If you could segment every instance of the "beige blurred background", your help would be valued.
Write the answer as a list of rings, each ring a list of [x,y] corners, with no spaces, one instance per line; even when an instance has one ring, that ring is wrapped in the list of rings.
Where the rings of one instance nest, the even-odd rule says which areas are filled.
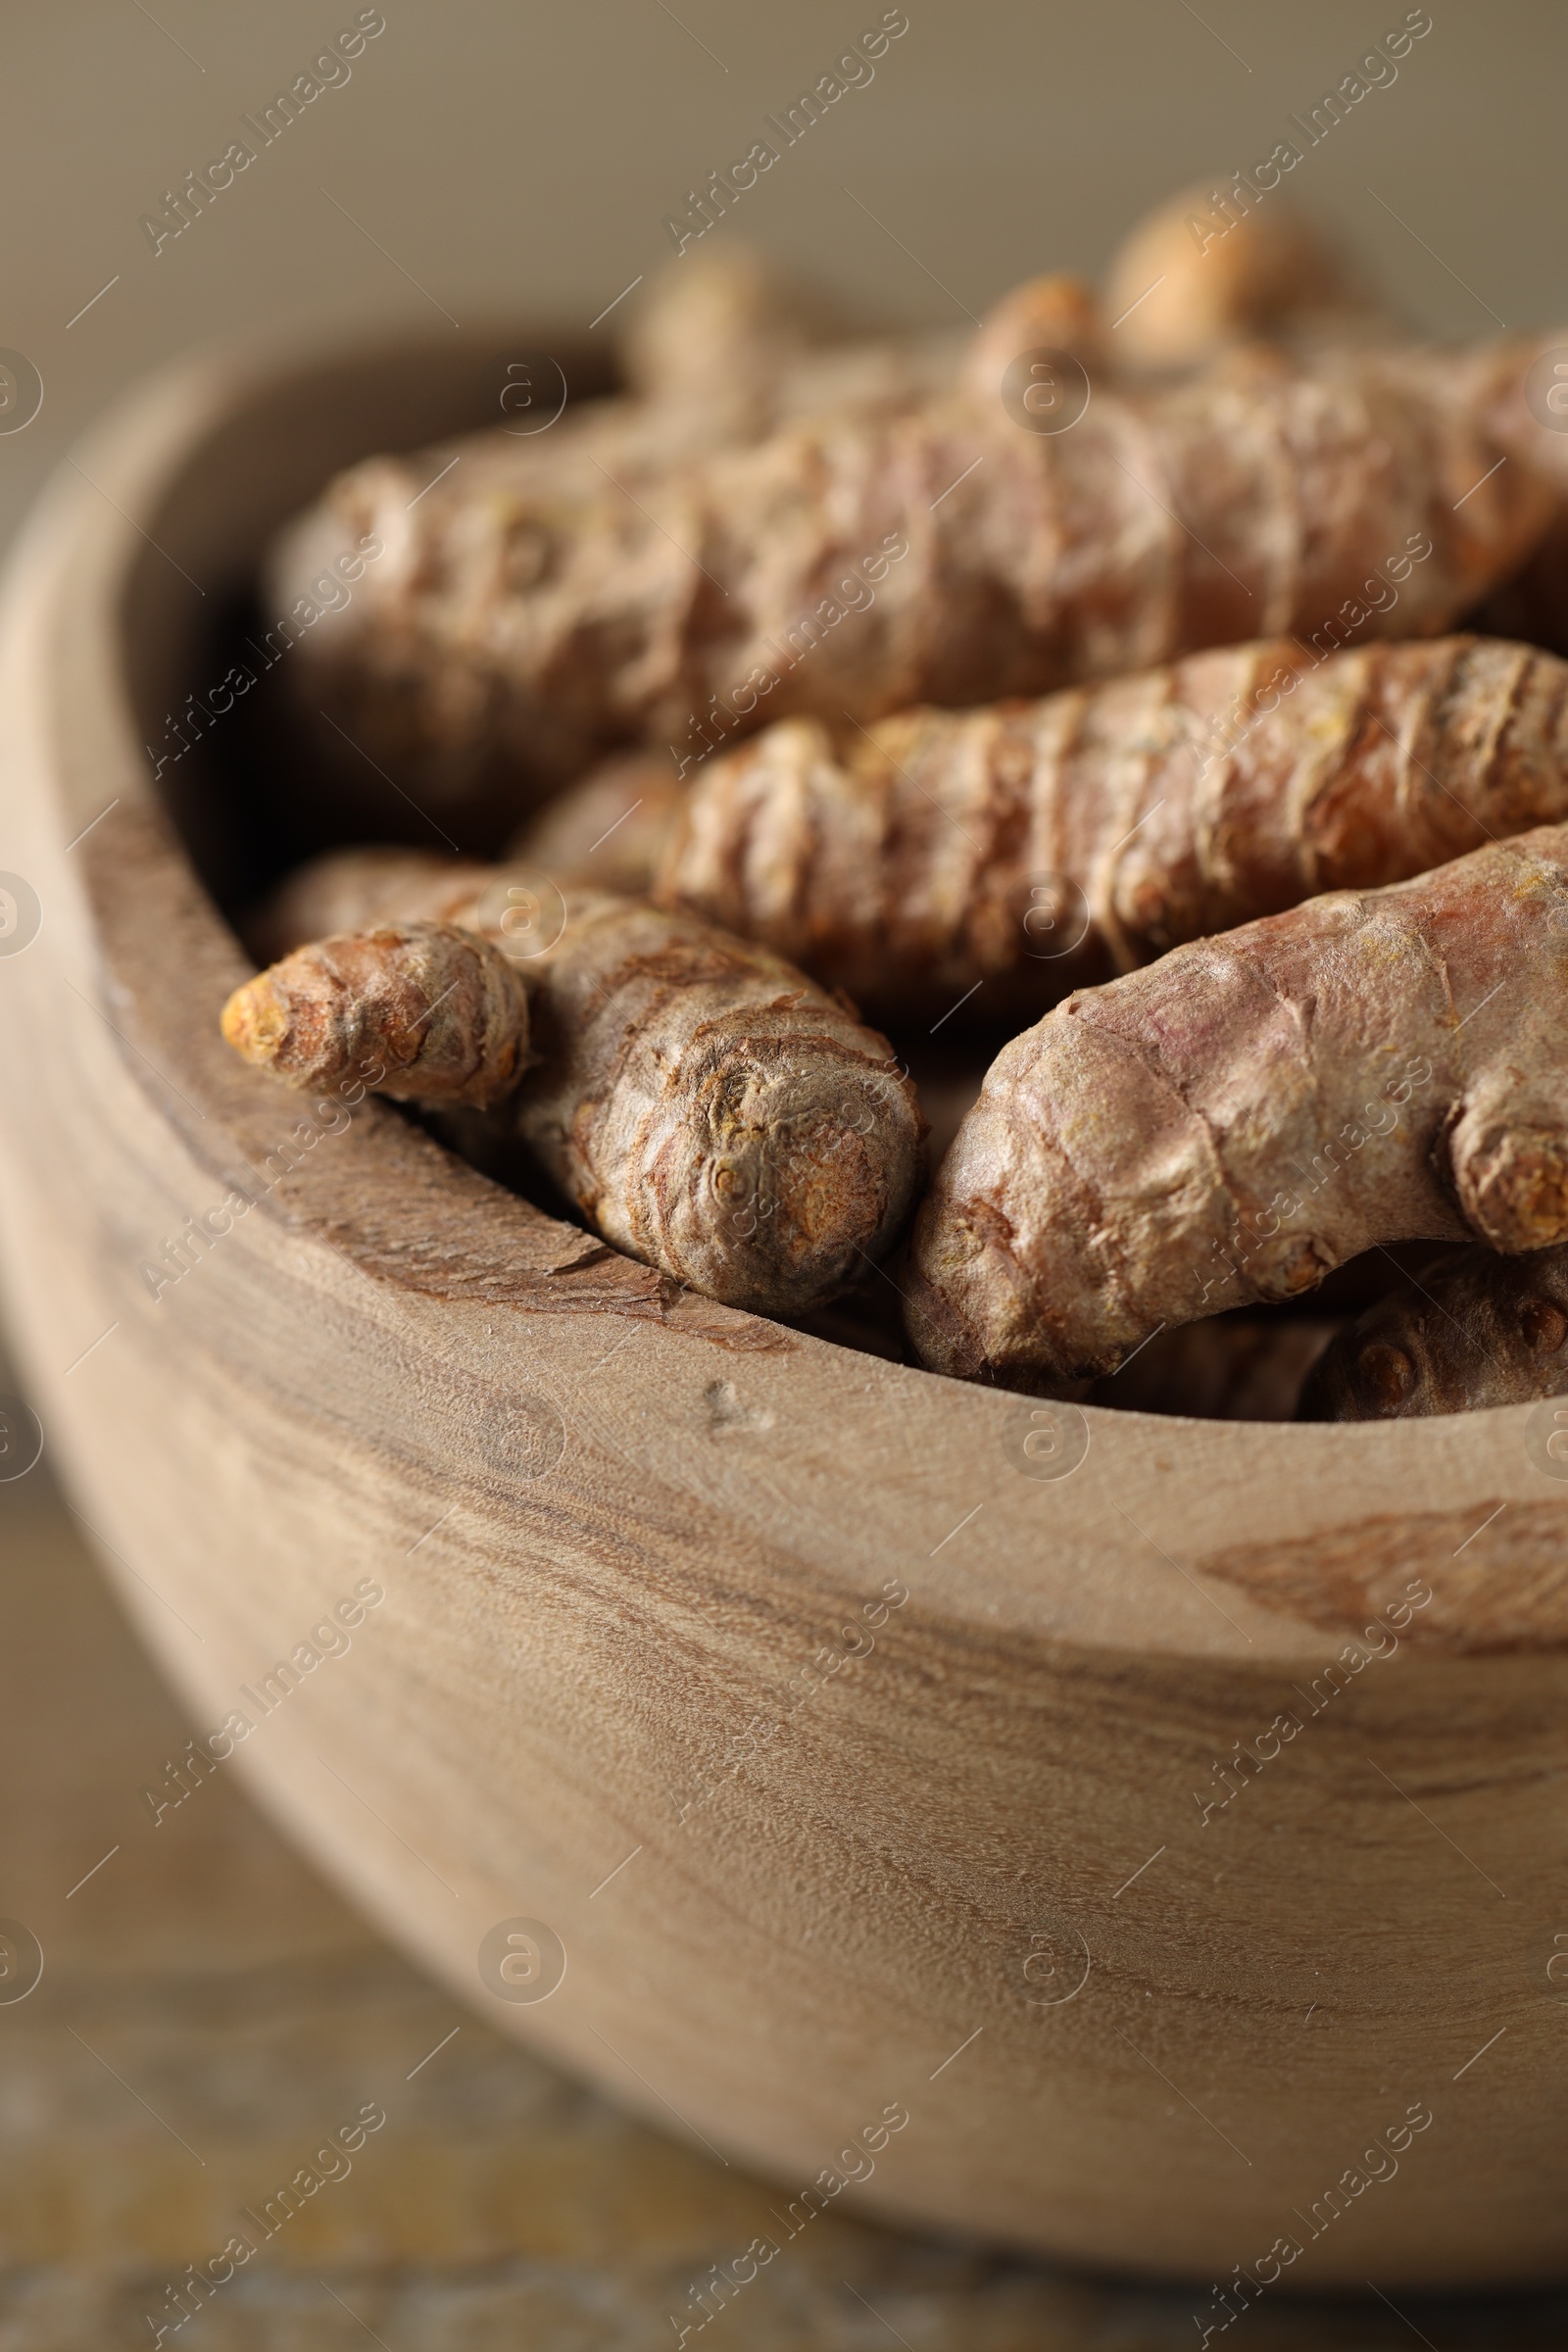
[[[30,356],[46,383],[37,422],[0,443],[0,524],[15,519],[69,438],[132,377],[193,342],[260,323],[516,311],[580,326],[670,250],[662,220],[882,14],[881,0],[801,0],[775,11],[716,0],[577,0],[571,7],[385,0],[386,30],[368,43],[346,85],[327,92],[184,233],[155,256],[137,222],[358,14],[351,0],[273,0],[263,10],[200,0],[58,0],[5,12],[0,184],[6,233],[0,342]],[[898,321],[958,323],[1017,278],[1048,266],[1096,271],[1136,215],[1182,183],[1253,162],[1405,12],[1403,0],[1324,0],[1309,8],[1180,0],[1102,0],[1099,6],[906,0],[910,31],[736,208],[734,226],[856,304]],[[1335,224],[1420,326],[1448,335],[1549,322],[1568,312],[1559,125],[1568,61],[1568,14],[1546,0],[1431,1],[1432,30],[1286,181],[1292,195]]]
[[[470,2021],[360,1925],[225,1782],[153,1831],[138,1796],[186,1734],[106,1596],[45,1464],[0,1493],[0,1913],[31,1921],[48,1949],[46,1979],[25,2004],[0,2006],[0,2352],[80,2352],[152,2341],[182,2265],[222,2243],[225,2211],[274,2181],[321,2112],[363,2081],[416,2082],[400,2140],[172,2341],[222,2349],[383,2344],[383,2352],[633,2352],[668,2342],[691,2281],[750,2230],[766,2191],[623,2119]],[[241,330],[504,315],[579,329],[672,251],[662,220],[882,14],[880,0],[799,0],[786,12],[712,0],[579,0],[570,9],[384,0],[385,31],[185,232],[155,255],[140,222],[360,12],[315,0],[243,8],[208,0],[56,0],[4,17],[0,177],[6,231],[0,339],[41,371],[44,406],[26,430],[0,435],[0,533],[8,534],[72,438],[135,377],[190,344]],[[1262,9],[1220,0],[1104,0],[1096,8],[907,0],[908,32],[736,209],[733,227],[878,320],[960,324],[1013,280],[1049,266],[1097,272],[1135,217],[1182,183],[1251,164],[1406,11],[1356,0]],[[1568,319],[1559,124],[1568,59],[1568,13],[1538,0],[1431,1],[1432,30],[1291,176],[1293,198],[1332,222],[1416,327],[1463,335]],[[1151,2352],[1192,2341],[1191,2296],[1133,2292],[829,2220],[809,2253],[710,2331],[715,2346]],[[1250,2317],[1252,2347],[1561,2344],[1568,2305],[1541,2299],[1510,2310],[1409,2304]],[[0,775],[0,868],[7,864],[8,780]]]

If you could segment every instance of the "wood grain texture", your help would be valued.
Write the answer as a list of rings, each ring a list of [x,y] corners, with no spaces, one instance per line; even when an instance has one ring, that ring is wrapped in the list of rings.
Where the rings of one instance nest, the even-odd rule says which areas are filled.
[[[0,1837],[0,1885],[46,1950],[45,1979],[24,2004],[0,2004],[6,2097],[0,2117],[0,2340],[9,2352],[115,2352],[144,2341],[187,2262],[200,2265],[337,2124],[373,2095],[388,2117],[343,2177],[317,2193],[202,2310],[196,2341],[210,2352],[342,2352],[367,2326],[398,2352],[656,2352],[699,2282],[773,2223],[777,2189],[625,2115],[462,2010],[370,1934],[259,1817],[234,1780],[218,1774],[153,1823],[140,1794],[192,1729],[155,1679],[41,1470],[0,1489],[7,1642],[0,1653],[0,1776],[29,1801],[9,1807]],[[1187,2352],[1193,2294],[1086,2279],[960,2242],[906,2238],[829,2210],[750,2285],[726,2330],[690,2338],[763,2352],[862,2352],[887,2324],[923,2352],[1079,2352],[1097,2333],[1124,2352]],[[1351,2314],[1339,2303],[1304,2315],[1284,2305],[1252,2322],[1254,2352],[1320,2352],[1355,2325],[1358,2352],[1396,2352],[1404,2323],[1379,2305]],[[1507,2320],[1513,2352],[1558,2344],[1566,2305],[1556,2296],[1527,2306],[1416,2308],[1411,2317],[1448,2352],[1472,2351]],[[373,1650],[358,1640],[337,1670],[374,1677]],[[331,1562],[318,1562],[321,1604],[336,1595]]]
[[[1551,1961],[1567,1844],[1563,1494],[1521,1408],[1377,1428],[1203,1424],[1085,1408],[1086,1458],[1062,1479],[1028,1476],[1029,1400],[963,1388],[691,1300],[461,1167],[384,1105],[301,1145],[299,1162],[155,1298],[138,1269],[291,1136],[300,1105],[232,1062],[215,1021],[246,964],[147,785],[144,720],[189,687],[207,595],[245,577],[268,531],[352,452],[428,438],[441,362],[247,353],[192,363],[122,410],[33,519],[0,619],[0,752],[8,787],[4,860],[43,901],[39,938],[0,963],[0,1235],[44,1432],[149,1643],[204,1727],[310,1631],[323,1579],[380,1578],[388,1594],[352,1679],[328,1662],[235,1753],[235,1768],[330,1876],[465,1999],[651,2116],[757,2164],[796,2199],[890,2101],[910,2117],[843,2204],[1146,2271],[1222,2278],[1293,2230],[1305,2246],[1282,2286],[1550,2276],[1568,2259],[1561,2037]],[[497,1998],[475,1957],[497,1922],[544,1920],[566,1948],[565,1981],[537,2006]],[[1308,2238],[1303,2216],[1408,2105],[1435,2117],[1398,2165]],[[1217,1768],[1293,1708],[1300,1729],[1220,1805]],[[1390,1651],[1366,1630],[1415,1579],[1432,1590]],[[448,355],[454,428],[483,368],[466,347]],[[1347,1643],[1364,1656],[1309,1698]],[[220,733],[201,789],[226,788]]]

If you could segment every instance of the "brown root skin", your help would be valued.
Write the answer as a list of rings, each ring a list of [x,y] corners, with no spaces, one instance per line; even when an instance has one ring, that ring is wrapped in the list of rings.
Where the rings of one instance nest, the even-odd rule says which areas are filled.
[[[923,1170],[924,1126],[914,1089],[882,1037],[863,1026],[850,1008],[776,956],[699,920],[613,896],[567,888],[538,952],[507,966],[527,992],[537,1062],[506,1114],[558,1186],[606,1240],[713,1298],[754,1311],[801,1314],[849,1286],[891,1248],[907,1219]],[[367,873],[364,888],[382,918],[389,888],[406,909],[514,948],[500,923],[511,868],[478,868],[431,858]],[[263,918],[275,925],[323,902],[342,906],[356,887],[352,852],[298,876]]]
[[[1409,1418],[1525,1402],[1568,1393],[1568,1248],[1556,1247],[1509,1258],[1481,1248],[1462,1250],[1376,1303],[1343,1331],[1322,1356],[1303,1390],[1298,1417],[1311,1422]]]
[[[921,701],[955,707],[1139,670],[1203,646],[1349,624],[1369,635],[1433,634],[1520,564],[1548,523],[1553,494],[1525,465],[1499,466],[1491,417],[1536,346],[1513,342],[1469,352],[1326,353],[1298,365],[1252,352],[1197,379],[1140,392],[1103,386],[1069,431],[1024,431],[997,399],[952,391],[898,409],[847,406],[792,422],[754,444],[623,462],[575,440],[467,444],[444,480],[430,456],[374,459],[339,478],[328,495],[334,532],[384,543],[346,606],[300,638],[287,672],[303,710],[325,710],[370,757],[425,793],[471,794],[482,777],[511,776],[514,794],[564,782],[605,752],[635,740],[691,749],[694,727],[721,705],[747,733],[788,714],[871,720]],[[1378,567],[1427,544],[1394,603],[1363,604]],[[301,586],[284,561],[270,593],[287,603]]]
[[[896,412],[953,388],[964,348],[964,336],[949,333],[849,335],[845,317],[818,291],[800,283],[752,247],[729,238],[687,251],[653,277],[629,311],[619,347],[647,444],[662,429],[668,457],[704,454],[722,442],[741,444],[825,411]]]
[[[757,249],[733,238],[684,254],[657,272],[635,300],[619,338],[621,362],[631,389],[643,401],[678,411],[710,416],[716,427],[741,435],[763,426],[775,411],[779,374],[811,346],[843,334],[843,323],[823,299],[795,282]]]
[[[1165,369],[1197,365],[1230,342],[1287,332],[1338,336],[1370,331],[1379,318],[1357,276],[1327,233],[1294,210],[1286,197],[1270,194],[1228,226],[1209,201],[1216,182],[1185,191],[1136,223],[1109,266],[1104,296],[1106,315],[1119,321],[1114,340],[1124,365]]]
[[[999,401],[1004,376],[1011,364],[1033,351],[1054,351],[1076,359],[1093,381],[1106,372],[1107,355],[1103,320],[1092,289],[1080,277],[1056,272],[1026,281],[997,302],[982,320],[966,352],[960,383],[965,393],[979,404]]]
[[[605,1238],[716,1298],[776,1313],[799,1313],[847,1287],[890,1248],[906,1218],[923,1166],[923,1126],[913,1089],[881,1037],[783,961],[694,919],[620,901],[568,894],[568,925],[534,993],[545,1061],[518,1101],[519,1127],[535,1154]]]
[[[1510,1250],[1568,1240],[1568,1189],[1562,1180],[1568,1086],[1559,1041],[1568,986],[1568,828],[1552,826],[1472,854],[1416,880],[1369,893],[1339,893],[1172,953],[1153,965],[1068,1001],[1002,1052],[921,1208],[911,1254],[910,1331],[924,1362],[960,1376],[1058,1389],[1110,1372],[1151,1335],[1239,1305],[1295,1298],[1361,1250],[1405,1240],[1486,1240]]]
[[[1030,1021],[1071,990],[1331,889],[1372,887],[1424,872],[1485,842],[1568,817],[1568,664],[1532,649],[1470,637],[1330,651],[1284,639],[1202,654],[1161,669],[1043,699],[962,711],[915,710],[860,729],[789,719],[700,767],[686,790],[626,781],[620,800],[643,804],[621,827],[644,861],[662,848],[653,895],[771,947],[882,1020]],[[583,787],[541,820],[558,838],[613,822],[613,796]]]
[[[514,967],[492,946],[466,931],[417,920],[333,936],[299,949],[232,994],[220,1017],[223,1037],[249,1063],[270,1069],[293,1088],[316,1089],[379,1068],[373,1091],[429,1105],[493,1106],[515,1089],[528,1060],[528,1001]]]

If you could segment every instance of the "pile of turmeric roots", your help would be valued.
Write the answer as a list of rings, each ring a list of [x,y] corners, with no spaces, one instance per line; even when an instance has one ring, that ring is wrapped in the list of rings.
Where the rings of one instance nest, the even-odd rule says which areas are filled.
[[[1551,1046],[1568,1013],[1568,438],[1550,403],[1551,337],[1417,348],[1303,221],[1181,200],[1134,230],[1100,294],[1073,278],[1042,277],[1004,297],[971,336],[858,341],[739,246],[683,255],[623,335],[624,393],[343,474],[273,551],[269,600],[297,612],[323,578],[353,578],[291,657],[297,725],[470,839],[509,842],[497,864],[382,846],[318,858],[252,912],[250,945],[270,963],[223,1010],[230,1045],[292,1086],[367,1071],[484,1165],[513,1144],[605,1241],[718,1300],[846,1334],[959,1378],[1146,1409],[1346,1419],[1453,1411],[1568,1391],[1568,1061]]]

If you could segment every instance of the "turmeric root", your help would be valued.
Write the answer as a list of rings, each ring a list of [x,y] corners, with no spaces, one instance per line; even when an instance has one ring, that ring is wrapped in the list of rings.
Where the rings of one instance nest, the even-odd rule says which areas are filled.
[[[463,533],[506,541],[507,519],[532,501],[595,500],[639,496],[642,477],[779,428],[790,416],[842,406],[891,413],[914,405],[953,383],[962,343],[951,336],[792,347],[786,326],[768,332],[763,300],[724,320],[725,273],[703,270],[695,254],[685,262],[680,310],[702,313],[704,376],[680,371],[670,347],[680,319],[659,302],[648,324],[662,356],[643,358],[650,374],[645,396],[564,400],[566,382],[546,355],[515,363],[499,394],[509,420],[408,462],[426,468],[416,483],[405,466],[360,469],[386,493],[377,499],[392,540],[355,538],[331,504],[315,506],[281,532],[272,552],[264,598],[276,616],[267,644],[309,646],[313,678],[339,674],[338,644],[352,645],[376,602],[375,630],[389,627],[400,597],[378,598],[377,576],[418,562],[410,536],[423,490],[447,475],[462,490]],[[313,683],[294,699],[293,725],[310,739],[316,770],[330,776],[340,815],[370,830],[399,820],[405,811],[376,770],[396,768],[418,810],[454,812],[471,829],[498,839],[514,815],[515,774],[497,762],[483,701],[490,692],[461,660],[447,676],[410,674],[397,642],[384,647],[373,690],[335,703],[336,723],[323,721]],[[548,733],[541,737],[543,771],[558,777],[583,764],[569,744],[553,763]],[[512,543],[496,587],[526,559],[527,537]],[[419,727],[432,737],[422,754],[414,741]]]
[[[757,249],[736,239],[703,247],[660,270],[630,305],[618,341],[621,363],[632,393],[645,402],[732,418],[734,429],[745,431],[754,420],[772,421],[779,375],[810,346],[829,339],[837,325],[827,304],[798,284]]]
[[[681,448],[713,446],[716,436],[739,443],[828,409],[900,409],[953,387],[965,340],[950,331],[852,336],[832,303],[751,246],[732,239],[683,255],[657,273],[629,310],[619,343],[622,368],[646,417],[663,418]]]
[[[1052,351],[1075,360],[1092,379],[1099,379],[1108,365],[1103,327],[1097,300],[1083,280],[1063,272],[1030,279],[997,303],[981,322],[965,353],[961,381],[963,388],[980,401],[1002,397],[1008,369],[1034,350]]]
[[[1159,368],[1190,367],[1231,342],[1291,332],[1321,341],[1369,334],[1380,319],[1358,276],[1326,233],[1280,199],[1255,200],[1233,190],[1195,187],[1184,191],[1135,224],[1110,264],[1104,297],[1119,359],[1126,365]]]
[[[892,416],[953,391],[966,339],[950,331],[846,338],[830,305],[796,284],[753,249],[731,242],[688,255],[657,277],[629,318],[619,348],[633,396],[564,400],[568,386],[553,359],[540,355],[513,364],[499,397],[509,421],[431,450],[418,493],[399,468],[386,477],[383,514],[393,540],[356,540],[330,500],[308,511],[281,533],[272,553],[268,589],[283,637],[310,643],[325,676],[337,671],[336,644],[357,630],[335,566],[343,566],[358,598],[371,597],[389,546],[397,569],[415,555],[402,517],[450,471],[462,473],[462,530],[492,534],[529,500],[603,499],[615,483],[636,497],[640,480],[826,413]],[[349,719],[350,742],[319,718],[308,686],[296,713],[345,797],[386,821],[372,795],[360,751],[408,774],[419,797],[490,817],[500,798],[466,673],[420,683],[436,703],[434,751],[422,760],[411,751],[408,692],[394,648],[374,693]],[[583,760],[567,753],[559,772],[579,768]]]
[[[1469,354],[1327,354],[1300,368],[1252,352],[1199,379],[1136,394],[1104,388],[1067,432],[1023,431],[996,395],[957,391],[897,414],[841,411],[795,424],[758,443],[635,471],[538,455],[513,476],[490,443],[407,460],[378,457],[337,480],[321,529],[385,545],[346,606],[300,640],[290,671],[303,708],[323,708],[368,753],[432,791],[475,791],[486,773],[537,789],[564,781],[618,743],[662,740],[683,760],[784,714],[871,719],[920,700],[955,706],[1127,672],[1200,647],[1276,634],[1433,634],[1521,562],[1549,519],[1553,494],[1522,464],[1500,465],[1491,417],[1532,347],[1506,343]],[[1383,604],[1380,568],[1416,552],[1396,604]]]
[[[232,994],[221,1017],[222,1034],[243,1058],[305,1090],[332,1086],[343,1077],[380,1068],[373,1089],[396,1099],[488,1108],[514,1090],[527,1064],[528,1004],[518,972],[499,950],[470,933],[438,923],[388,923],[367,933],[333,936],[302,948]]]
[[[548,963],[540,1028],[548,1015],[551,1059],[520,1102],[520,1130],[543,1164],[606,1238],[715,1298],[780,1312],[801,1312],[855,1279],[892,1244],[913,1200],[923,1130],[913,1092],[882,1039],[779,959],[693,920],[613,900],[574,905],[564,943]]]
[[[973,711],[913,710],[860,729],[788,720],[700,768],[684,804],[663,770],[631,764],[592,788],[579,816],[570,794],[535,827],[530,848],[613,824],[612,785],[632,803],[618,835],[654,896],[770,946],[827,985],[843,987],[873,1019],[927,1022],[963,1004],[965,1019],[1029,1021],[1070,990],[1332,888],[1366,888],[1420,873],[1491,839],[1568,818],[1568,664],[1529,649],[1469,637],[1321,654],[1288,640],[1204,654],[1138,678]]]
[[[360,890],[363,936],[303,953],[344,968],[349,950],[362,958],[368,997],[378,985],[370,968],[398,923],[451,926],[479,938],[526,991],[536,1061],[507,1114],[558,1187],[607,1241],[714,1298],[760,1311],[800,1314],[844,1288],[890,1247],[907,1214],[921,1170],[924,1128],[913,1090],[882,1039],[779,958],[695,920],[601,893],[573,891],[560,900],[560,921],[530,933],[520,960],[507,918],[509,891],[525,898],[550,887],[516,870],[343,853],[297,878],[267,917],[273,938],[320,905],[340,912]],[[300,954],[239,994],[270,1002]]]
[[[804,416],[838,409],[900,410],[952,387],[957,374],[964,339],[950,332],[850,337],[832,306],[751,247],[731,240],[685,255],[656,275],[630,312],[620,342],[622,364],[646,424],[661,420],[668,453],[749,441]]]
[[[612,764],[548,808],[517,842],[518,857],[588,875],[595,856],[626,858],[617,886],[646,890],[774,948],[879,1017],[923,1018],[972,992],[979,1016],[1029,1018],[1070,988],[1332,887],[1367,886],[1420,872],[1484,840],[1568,816],[1568,667],[1524,648],[1456,639],[1320,655],[1290,641],[1198,656],[1161,672],[1039,702],[961,713],[921,710],[833,735],[816,721],[786,721],[703,767],[684,796],[663,761],[641,756]]]
[[[1152,966],[1068,1000],[1000,1054],[923,1205],[913,1241],[909,1329],[923,1360],[942,1371],[1059,1391],[1111,1370],[1152,1334],[1240,1304],[1294,1298],[1360,1250],[1401,1239],[1477,1240],[1513,1254],[1568,1240],[1568,1079],[1559,1046],[1568,959],[1568,827],[1547,827],[1471,854],[1420,878],[1369,893],[1341,892],[1171,953]]]
[[[1558,1247],[1510,1257],[1481,1248],[1460,1250],[1377,1302],[1341,1333],[1322,1356],[1302,1392],[1298,1417],[1309,1421],[1413,1417],[1535,1400],[1568,1392],[1568,1249]]]

